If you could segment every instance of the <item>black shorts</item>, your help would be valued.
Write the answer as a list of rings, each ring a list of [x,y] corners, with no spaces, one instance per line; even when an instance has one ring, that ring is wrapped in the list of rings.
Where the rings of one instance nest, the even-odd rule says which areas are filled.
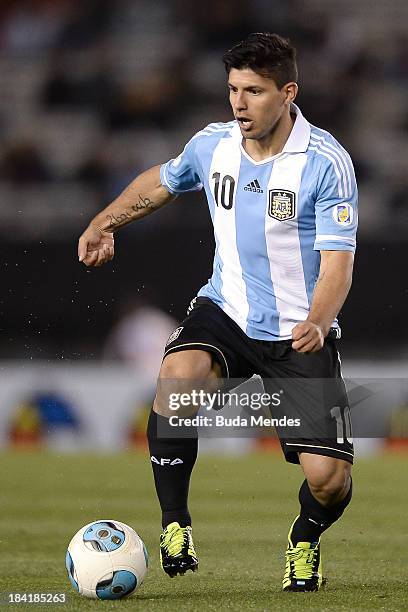
[[[318,423],[312,434],[309,428],[307,436],[301,431],[301,437],[281,435],[279,427],[276,428],[286,460],[292,463],[299,463],[298,453],[304,452],[334,457],[353,463],[354,454],[351,433],[350,415],[346,390],[341,374],[341,366],[335,339],[329,334],[321,350],[314,353],[300,353],[292,349],[292,340],[274,341],[257,340],[249,338],[229,316],[208,298],[198,297],[193,302],[184,321],[171,335],[166,345],[164,357],[171,353],[191,349],[201,349],[211,353],[222,368],[222,376],[226,378],[247,379],[256,374],[260,375],[266,384],[274,380],[292,379],[288,388],[293,389],[296,381],[306,380],[306,390],[302,387],[302,401],[297,397],[291,416],[299,417],[300,421]],[[307,382],[326,379],[325,389],[317,397],[313,390],[308,394]],[[342,434],[341,427],[346,434]]]

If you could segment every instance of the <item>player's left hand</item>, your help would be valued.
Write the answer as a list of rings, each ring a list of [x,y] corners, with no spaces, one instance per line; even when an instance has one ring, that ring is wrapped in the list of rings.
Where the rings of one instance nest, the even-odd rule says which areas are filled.
[[[324,334],[322,328],[318,325],[310,321],[305,321],[297,324],[292,331],[292,348],[298,352],[304,353],[315,352],[321,350],[324,344]]]

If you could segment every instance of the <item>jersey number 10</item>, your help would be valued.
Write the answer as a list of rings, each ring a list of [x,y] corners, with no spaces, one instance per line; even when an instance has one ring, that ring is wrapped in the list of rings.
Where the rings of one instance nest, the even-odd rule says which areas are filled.
[[[233,204],[234,193],[235,187],[235,181],[233,177],[229,175],[225,175],[220,182],[221,175],[219,172],[214,172],[212,176],[215,182],[214,185],[214,198],[217,206],[221,205],[224,208],[228,210],[232,208]],[[220,184],[221,182],[221,191],[220,188]]]

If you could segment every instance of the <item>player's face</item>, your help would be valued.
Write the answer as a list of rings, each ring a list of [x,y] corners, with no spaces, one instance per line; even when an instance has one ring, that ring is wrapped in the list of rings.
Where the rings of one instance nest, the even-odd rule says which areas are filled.
[[[274,130],[284,112],[289,109],[291,101],[295,98],[298,86],[294,83],[288,83],[279,90],[274,80],[263,76],[248,68],[238,70],[231,68],[228,81],[230,103],[235,117],[238,121],[243,137],[247,139],[261,140],[268,137]]]

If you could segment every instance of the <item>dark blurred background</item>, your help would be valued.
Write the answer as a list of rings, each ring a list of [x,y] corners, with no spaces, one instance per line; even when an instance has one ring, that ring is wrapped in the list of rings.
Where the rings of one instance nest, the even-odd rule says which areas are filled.
[[[164,210],[121,231],[117,236],[115,260],[101,269],[88,270],[77,261],[77,239],[93,215],[115,197],[140,171],[177,155],[190,136],[209,122],[231,120],[221,54],[252,31],[272,31],[291,38],[298,50],[300,76],[298,104],[309,121],[332,132],[350,152],[355,164],[360,193],[360,228],[353,289],[342,314],[343,356],[364,357],[408,357],[406,322],[408,299],[407,251],[408,133],[408,3],[404,0],[381,1],[367,0],[203,0],[199,3],[183,0],[4,0],[0,2],[0,248],[2,289],[0,296],[0,359],[96,359],[102,356],[110,330],[132,301],[153,305],[177,320],[182,319],[188,303],[212,272],[213,240],[206,203],[201,193],[184,196]]]

